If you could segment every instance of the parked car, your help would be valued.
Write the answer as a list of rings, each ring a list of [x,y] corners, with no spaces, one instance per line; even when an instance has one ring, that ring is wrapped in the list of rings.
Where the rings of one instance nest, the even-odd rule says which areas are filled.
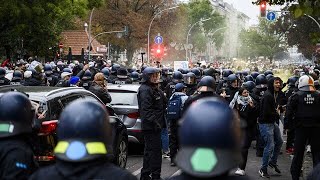
[[[45,114],[43,119],[41,119],[41,126],[36,136],[34,144],[35,156],[40,165],[47,165],[55,162],[54,149],[57,143],[56,129],[59,124],[59,116],[66,105],[75,100],[81,98],[99,102],[103,104],[99,98],[92,93],[82,88],[74,87],[61,88],[57,87],[32,86],[2,86],[0,89],[0,93],[8,92],[13,90],[26,93],[29,97],[30,100],[39,104],[38,112]],[[108,111],[110,116],[110,121],[112,128],[112,147],[107,147],[110,153],[107,157],[122,168],[126,167],[128,152],[128,136],[126,127],[119,117],[115,114],[113,109],[108,105],[104,105]]]
[[[138,102],[137,97],[137,93],[140,86],[139,84],[125,84],[121,85],[115,84],[108,84],[108,90],[112,98],[112,100],[110,104],[115,111],[116,115],[117,113],[127,128],[128,134],[128,138],[129,142],[137,143],[140,144],[144,144],[144,142],[142,134],[141,121],[139,113]]]

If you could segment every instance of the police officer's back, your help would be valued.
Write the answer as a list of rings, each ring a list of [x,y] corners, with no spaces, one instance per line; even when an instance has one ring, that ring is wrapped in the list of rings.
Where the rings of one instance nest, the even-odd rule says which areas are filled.
[[[132,84],[132,80],[128,77],[128,72],[126,68],[122,68],[122,67],[118,69],[117,72],[117,77],[113,79],[112,83],[115,84]]]
[[[16,69],[13,73],[13,75],[12,79],[10,83],[10,85],[21,85],[22,79],[23,81],[23,76],[21,71],[17,70]]]
[[[112,132],[108,114],[105,109],[100,103],[86,100],[77,100],[66,107],[59,119],[59,124],[57,132],[58,143],[54,151],[57,159],[54,165],[41,169],[35,173],[33,175],[30,179],[50,179],[54,180],[63,179],[99,179],[122,180],[134,180],[136,178],[128,172],[114,165],[108,161],[107,156],[112,153],[111,146],[112,148],[111,140]]]
[[[0,86],[7,85],[11,84],[10,83],[10,80],[5,77],[6,73],[6,70],[4,68],[0,67]]]
[[[310,75],[304,75],[299,78],[299,82],[298,87],[299,91],[295,93],[290,97],[288,102],[286,114],[288,125],[285,125],[291,129],[295,129],[294,157],[292,161],[291,170],[292,180],[300,179],[299,178],[301,171],[306,143],[308,142],[311,144],[313,159],[313,164],[314,166],[320,162],[320,147],[318,139],[320,135],[320,93],[315,89],[314,85],[314,81]]]
[[[51,86],[53,87],[57,84],[59,80],[58,81],[58,77],[53,74],[52,66],[49,64],[45,64],[44,68],[45,76],[45,82],[47,86]]]
[[[182,174],[177,176],[171,177],[170,180],[183,180],[218,179],[224,180],[227,179],[249,179],[246,177],[229,176],[229,172],[236,167],[241,160],[240,139],[239,132],[240,134],[239,122],[236,118],[233,111],[229,108],[228,104],[219,98],[205,98],[198,101],[187,110],[181,121],[182,123],[179,129],[179,138],[181,147],[176,157],[176,162],[178,166],[182,171]],[[212,114],[216,114],[216,116],[212,116]],[[215,132],[211,130],[215,128]]]
[[[191,96],[189,96],[185,103],[183,112],[184,110],[185,112],[187,108],[194,102],[200,99],[207,97],[218,97],[218,96],[215,92],[215,86],[216,86],[214,78],[210,76],[204,76],[200,81],[198,84],[198,88],[196,93]]]
[[[32,132],[32,123],[34,116],[31,103],[27,96],[21,93],[17,92],[9,92],[3,94],[0,98],[0,128],[1,126],[0,135],[0,179],[27,179],[37,168],[37,164],[34,159],[34,155],[30,141],[30,136]]]
[[[174,71],[174,72],[172,76],[172,81],[168,83],[166,87],[165,88],[165,94],[167,98],[170,98],[174,92],[175,90],[175,85],[178,83],[182,82],[183,78],[183,76],[181,72],[179,71]]]

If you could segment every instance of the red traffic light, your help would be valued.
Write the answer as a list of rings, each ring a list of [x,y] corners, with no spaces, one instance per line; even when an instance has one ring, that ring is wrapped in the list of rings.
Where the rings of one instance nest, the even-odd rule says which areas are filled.
[[[157,49],[156,51],[158,55],[159,54],[161,53],[161,49]]]
[[[261,17],[265,17],[266,15],[266,9],[267,5],[266,1],[261,1],[260,4],[260,15]]]

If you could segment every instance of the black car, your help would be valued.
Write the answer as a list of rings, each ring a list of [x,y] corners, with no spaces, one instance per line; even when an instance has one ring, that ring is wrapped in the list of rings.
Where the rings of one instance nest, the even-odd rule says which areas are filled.
[[[59,124],[59,116],[66,105],[75,100],[81,98],[99,102],[103,104],[99,98],[92,93],[82,88],[74,87],[61,88],[57,87],[32,86],[2,86],[0,89],[0,93],[11,91],[17,91],[26,93],[29,97],[30,100],[38,105],[38,117],[42,114],[44,118],[40,119],[41,121],[40,129],[38,129],[34,143],[35,157],[41,166],[55,162],[54,149],[57,143],[56,129]],[[128,148],[128,136],[126,127],[110,106],[105,106],[109,113],[110,117],[110,121],[112,128],[112,147],[108,147],[112,153],[108,157],[117,165],[123,168],[125,168],[127,162]]]
[[[126,125],[128,132],[128,136],[129,142],[140,144],[144,144],[144,141],[142,133],[141,121],[140,117],[137,97],[137,93],[140,86],[140,84],[124,84],[122,85],[108,84],[108,91],[112,98],[112,99],[111,103],[112,107],[122,120],[125,125]]]

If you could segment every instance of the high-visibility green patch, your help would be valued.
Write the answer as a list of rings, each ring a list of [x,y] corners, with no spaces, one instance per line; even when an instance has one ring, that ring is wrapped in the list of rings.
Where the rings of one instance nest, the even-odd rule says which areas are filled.
[[[59,141],[57,145],[56,144],[55,153],[65,153],[69,145],[69,143],[65,141]]]
[[[191,159],[190,159],[193,170],[197,171],[198,172],[211,172],[214,168],[216,165],[218,161],[216,156],[214,150],[207,148],[198,148],[191,157]]]
[[[100,142],[89,142],[87,143],[86,144],[86,148],[88,153],[91,154],[107,154],[107,150],[104,143]]]

